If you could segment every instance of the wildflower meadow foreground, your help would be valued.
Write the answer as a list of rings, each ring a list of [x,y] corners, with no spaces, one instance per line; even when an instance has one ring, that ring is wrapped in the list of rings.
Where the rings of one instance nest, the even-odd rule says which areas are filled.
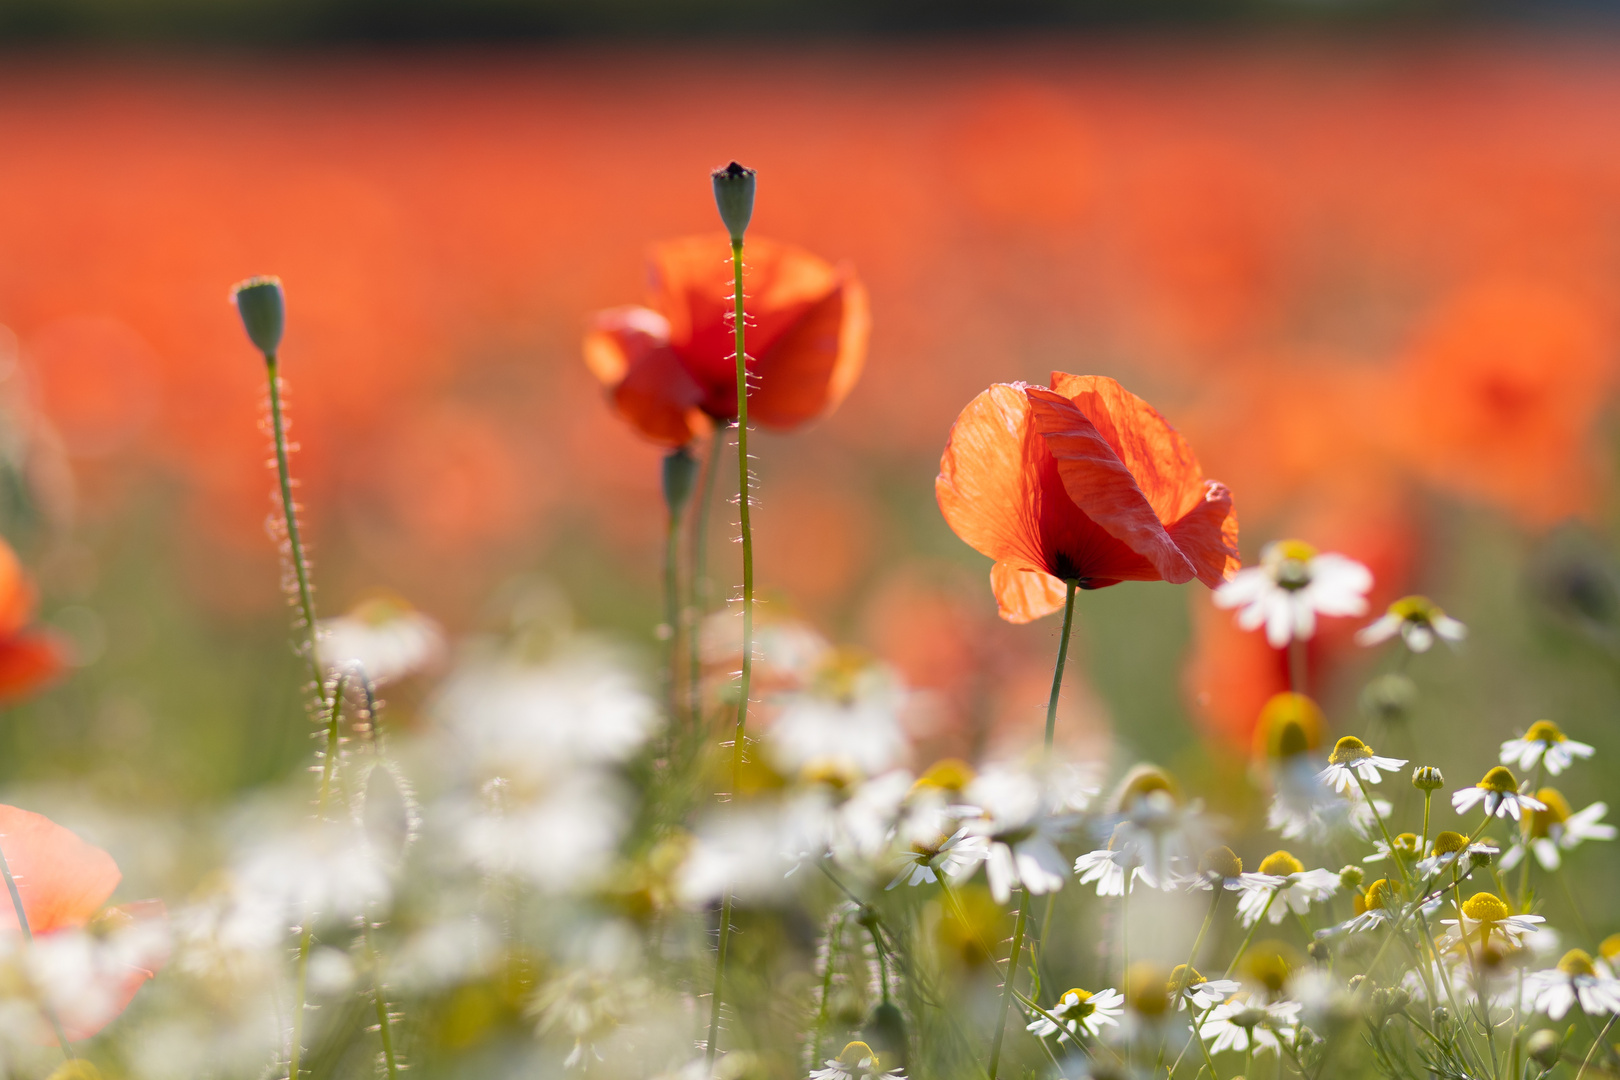
[[[278,543],[315,749],[308,775],[212,824],[195,891],[110,904],[122,875],[112,855],[27,807],[0,806],[0,1061],[16,1077],[562,1077],[862,1080],[1025,1077],[1529,1080],[1620,1075],[1620,934],[1604,937],[1606,899],[1569,886],[1570,864],[1609,855],[1605,803],[1573,801],[1558,789],[1603,766],[1583,727],[1608,718],[1527,716],[1512,730],[1474,732],[1499,764],[1466,776],[1467,747],[1424,745],[1417,665],[1444,666],[1469,644],[1466,623],[1420,595],[1369,611],[1369,567],[1296,538],[1267,538],[1250,567],[1239,558],[1241,493],[1204,474],[1194,447],[1151,405],[1109,377],[1054,371],[1046,385],[998,382],[966,402],[944,439],[934,497],[949,530],[988,561],[986,606],[1057,641],[1044,720],[1027,741],[986,742],[982,759],[919,760],[920,742],[902,720],[910,692],[892,667],[756,601],[752,430],[794,433],[839,405],[861,375],[873,312],[855,268],[750,232],[757,176],[735,162],[711,176],[722,232],[657,245],[647,303],[602,311],[586,328],[583,357],[619,418],[663,450],[662,503],[642,510],[664,541],[656,664],[576,626],[562,593],[530,582],[502,597],[500,626],[457,642],[399,596],[376,595],[345,615],[323,614],[300,518],[282,332],[297,315],[298,283],[252,277],[231,294],[264,376]],[[1060,710],[1077,606],[1112,588],[1185,588],[1274,653],[1289,688],[1266,701],[1240,764],[1189,777],[1148,761],[1077,759]],[[7,548],[0,557],[0,694],[16,701],[71,675],[71,645],[34,626],[29,575]],[[1352,626],[1373,670],[1358,711],[1328,715],[1313,697],[1312,641],[1330,619]],[[712,556],[729,534],[736,558]]]

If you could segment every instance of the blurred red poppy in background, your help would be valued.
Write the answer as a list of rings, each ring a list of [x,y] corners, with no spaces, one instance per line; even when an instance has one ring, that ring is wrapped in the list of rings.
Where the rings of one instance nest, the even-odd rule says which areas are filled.
[[[1206,478],[1184,439],[1149,405],[1109,378],[1052,373],[1052,389],[1019,383],[994,385],[970,402],[952,426],[936,482],[936,499],[950,527],[972,547],[997,561],[990,577],[1002,618],[1025,623],[1064,606],[1066,580],[1092,590],[1127,580],[1186,582],[1196,578],[1213,587],[1238,567],[1236,518],[1227,488]]]
[[[645,437],[674,447],[686,443],[706,427],[702,417],[721,423],[735,421],[737,409],[733,327],[733,280],[728,237],[718,234],[663,243],[652,253],[652,305],[615,308],[597,315],[584,343],[586,363],[608,390],[618,412]],[[745,251],[745,306],[750,376],[750,418],[765,428],[789,430],[837,406],[853,385],[864,361],[869,324],[866,290],[849,269],[834,266],[798,248],[764,239],[751,239]]]
[[[56,633],[29,627],[37,600],[37,591],[27,578],[11,547],[0,539],[0,704],[21,701],[54,681],[68,668],[69,656],[67,645]]]

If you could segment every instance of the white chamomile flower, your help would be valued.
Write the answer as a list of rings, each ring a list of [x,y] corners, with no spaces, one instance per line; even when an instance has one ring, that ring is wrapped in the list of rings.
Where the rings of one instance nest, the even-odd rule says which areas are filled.
[[[884,1072],[881,1068],[878,1056],[866,1042],[855,1041],[847,1044],[838,1057],[825,1060],[824,1068],[813,1070],[809,1073],[810,1080],[904,1080],[903,1071]]]
[[[1268,543],[1262,551],[1260,565],[1241,570],[1214,591],[1215,605],[1224,608],[1240,608],[1236,620],[1240,628],[1251,631],[1264,626],[1269,645],[1281,649],[1294,640],[1308,640],[1314,635],[1317,616],[1358,616],[1366,613],[1366,594],[1372,586],[1372,575],[1364,565],[1339,554],[1319,554],[1313,546],[1295,539]]]
[[[1183,801],[1172,776],[1152,765],[1142,765],[1134,769],[1123,778],[1114,797],[1117,824],[1108,848],[1130,853],[1129,862],[1141,869],[1137,876],[1150,885],[1169,891],[1176,888],[1185,871],[1195,867],[1205,830],[1201,821],[1201,803]]]
[[[1402,598],[1391,604],[1384,615],[1357,633],[1356,641],[1365,647],[1383,643],[1399,633],[1408,649],[1415,653],[1427,652],[1437,637],[1455,646],[1465,639],[1468,630],[1461,622],[1448,616],[1436,605],[1426,597],[1415,595]]]
[[[345,615],[318,621],[317,648],[323,667],[331,674],[357,675],[360,670],[377,687],[436,665],[445,652],[444,634],[436,622],[393,595],[378,595],[360,603]]]
[[[1404,767],[1407,760],[1377,756],[1362,740],[1353,736],[1346,736],[1339,739],[1329,757],[1329,766],[1316,775],[1320,781],[1342,793],[1350,790],[1357,785],[1357,778],[1367,785],[1381,782],[1381,771],[1394,772]]]
[[[1265,1050],[1280,1051],[1283,1041],[1291,1041],[1295,1035],[1301,1006],[1299,1002],[1285,1001],[1266,1004],[1250,995],[1228,1001],[1215,1007],[1200,1025],[1199,1035],[1210,1041],[1209,1050],[1212,1055],[1231,1050],[1242,1052]]]
[[[1485,841],[1470,842],[1468,838],[1454,831],[1441,831],[1435,836],[1429,856],[1417,862],[1417,870],[1424,877],[1431,877],[1448,869],[1455,863],[1462,861],[1461,871],[1465,876],[1476,865],[1487,865],[1499,853],[1499,849]]]
[[[1499,761],[1504,765],[1515,765],[1525,772],[1543,764],[1550,775],[1556,776],[1571,765],[1576,758],[1590,758],[1595,752],[1591,745],[1569,739],[1556,724],[1548,720],[1537,720],[1522,737],[1502,742]]]
[[[1261,862],[1257,872],[1242,874],[1238,912],[1245,926],[1253,926],[1264,912],[1272,925],[1280,924],[1289,910],[1304,916],[1313,901],[1320,902],[1332,896],[1339,887],[1339,875],[1326,869],[1306,870],[1298,859],[1287,851],[1276,851]]]
[[[1536,933],[1545,920],[1542,916],[1512,914],[1504,901],[1491,892],[1478,892],[1462,903],[1461,931],[1457,919],[1441,920],[1442,924],[1450,927],[1445,940],[1449,943],[1461,942],[1464,932],[1470,941],[1482,946],[1490,943],[1492,937],[1499,937],[1503,944],[1511,948],[1519,946],[1527,936]]]
[[[1525,976],[1525,993],[1527,1004],[1555,1021],[1561,1020],[1577,1002],[1588,1016],[1601,1016],[1620,1012],[1620,981],[1599,971],[1590,955],[1578,948],[1567,952],[1554,968],[1533,972]]]
[[[1363,894],[1354,897],[1356,912],[1353,917],[1335,929],[1356,932],[1373,929],[1393,919],[1399,906],[1399,899],[1392,884],[1386,879],[1380,878],[1369,885]]]
[[[1526,812],[1524,829],[1501,860],[1503,869],[1511,869],[1521,861],[1527,848],[1534,853],[1541,866],[1549,872],[1557,870],[1561,864],[1562,851],[1572,850],[1585,840],[1613,840],[1617,835],[1616,827],[1601,820],[1606,813],[1606,803],[1596,802],[1578,812],[1572,812],[1570,805],[1560,792],[1552,788],[1544,788],[1537,792],[1537,797],[1544,805],[1542,809],[1532,809]]]
[[[1203,891],[1212,891],[1218,887],[1228,891],[1238,891],[1242,889],[1243,872],[1241,859],[1228,847],[1223,845],[1208,849],[1199,859],[1196,872],[1180,876],[1177,885]]]
[[[1451,799],[1454,809],[1459,813],[1466,813],[1483,802],[1486,815],[1519,820],[1524,810],[1541,810],[1546,808],[1538,799],[1519,793],[1517,780],[1509,769],[1503,766],[1495,766],[1476,785],[1454,792]]]
[[[899,856],[903,866],[899,874],[886,888],[892,889],[904,882],[911,886],[936,883],[941,873],[952,882],[965,879],[988,857],[990,841],[987,837],[968,835],[964,828],[932,846],[917,841]]]
[[[1193,1009],[1203,1012],[1226,1000],[1241,990],[1241,984],[1235,980],[1225,979],[1208,979],[1189,965],[1178,965],[1172,972],[1168,985],[1176,1010]]]
[[[1039,776],[1011,769],[988,770],[970,783],[967,796],[980,810],[980,815],[962,824],[968,836],[984,837],[987,842],[986,873],[991,892],[998,903],[1006,903],[1015,887],[1022,886],[1037,895],[1060,890],[1069,865],[1058,849],[1057,842],[1069,829],[1072,817],[1056,801],[1059,794],[1044,783]]]
[[[1124,1008],[1124,996],[1112,987],[1093,993],[1077,987],[1064,993],[1057,1003],[1045,1011],[1048,1015],[1036,1014],[1026,1029],[1040,1038],[1056,1035],[1059,1042],[1071,1041],[1081,1032],[1094,1038],[1099,1036],[1103,1025],[1117,1025]]]

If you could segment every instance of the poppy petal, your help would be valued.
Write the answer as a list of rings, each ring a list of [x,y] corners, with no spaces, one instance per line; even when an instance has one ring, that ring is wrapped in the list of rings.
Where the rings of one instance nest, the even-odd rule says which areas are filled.
[[[683,445],[694,436],[688,415],[703,401],[703,392],[668,345],[669,322],[661,315],[647,308],[627,307],[603,312],[594,321],[584,343],[586,363],[608,389],[616,408],[644,437],[669,446]]]
[[[1066,587],[1064,582],[1038,568],[1013,562],[996,562],[991,571],[991,587],[997,601],[999,614],[1006,621],[1017,624],[1026,623],[1063,609],[1066,602]]]
[[[38,937],[34,954],[36,964],[45,968],[43,980],[69,1042],[91,1038],[122,1014],[142,985],[167,963],[172,943],[163,902],[149,899],[105,910],[93,931],[60,933]],[[44,1045],[57,1045],[54,1034],[42,1029],[38,1041]]]
[[[29,582],[13,549],[4,540],[0,538],[0,636],[11,635],[23,628],[32,616],[36,598],[35,590]]]
[[[0,640],[0,704],[13,703],[26,699],[58,679],[68,668],[71,654],[67,643],[55,633],[35,630]]]
[[[835,407],[852,386],[864,361],[869,324],[865,290],[858,281],[851,279],[814,304],[765,351],[749,350],[759,356],[752,368],[758,380],[749,394],[750,416],[767,428],[784,429],[795,427]]]
[[[1168,532],[1178,547],[1191,562],[1201,582],[1213,589],[1229,578],[1242,566],[1237,551],[1238,525],[1230,492],[1224,485],[1214,481],[1205,481],[1205,493],[1202,500],[1192,511],[1170,525]]]
[[[1122,462],[1161,522],[1174,522],[1197,508],[1205,496],[1202,470],[1186,439],[1150,405],[1109,377],[1100,376],[1079,376],[1053,371],[1051,378],[1051,390],[1070,400],[1089,419]]]
[[[989,558],[1031,566],[1044,566],[1032,482],[1027,465],[1027,441],[1032,438],[1030,406],[1022,383],[993,385],[970,401],[953,425],[943,453],[936,482],[936,500],[947,523],[964,542]]]
[[[1073,502],[1104,531],[1147,560],[1161,579],[1181,584],[1197,576],[1194,566],[1178,548],[1122,460],[1082,410],[1071,400],[1044,387],[1025,387],[1024,394],[1030,401],[1032,421],[1055,460],[1065,490]]]
[[[0,848],[16,883],[33,934],[82,926],[99,911],[122,877],[113,857],[42,815],[0,804]],[[19,928],[11,902],[0,897],[0,931]]]

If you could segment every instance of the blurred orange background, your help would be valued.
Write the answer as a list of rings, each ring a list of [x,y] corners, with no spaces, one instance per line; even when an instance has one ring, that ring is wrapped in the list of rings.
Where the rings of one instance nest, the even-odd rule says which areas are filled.
[[[658,612],[658,454],[614,418],[579,358],[579,336],[593,310],[643,300],[647,244],[716,227],[705,171],[733,157],[760,171],[755,230],[855,265],[871,292],[874,331],[865,375],[838,413],[801,434],[761,438],[760,577],[775,614],[793,612],[878,650],[960,714],[990,694],[1042,700],[1053,635],[998,626],[981,568],[932,511],[931,475],[953,416],[985,384],[1068,371],[1116,375],[1188,433],[1208,473],[1232,487],[1250,559],[1263,541],[1289,532],[1366,560],[1380,577],[1376,603],[1435,580],[1434,504],[1475,506],[1531,532],[1600,512],[1612,454],[1601,424],[1616,372],[1616,302],[1620,295],[1620,44],[1481,36],[1440,41],[1013,41],[983,46],[865,45],[173,57],[15,56],[0,73],[0,322],[14,331],[29,386],[72,468],[75,530],[95,549],[145,513],[159,513],[180,586],[206,622],[279,619],[275,555],[262,526],[270,507],[261,369],[226,298],[230,283],[255,273],[280,274],[290,305],[284,360],[309,527],[328,611],[386,585],[457,628],[472,626],[498,583],[524,570],[551,574],[593,622],[646,636]],[[1127,585],[1099,603],[1175,611],[1194,643],[1178,695],[1206,730],[1240,741],[1282,670],[1260,640],[1233,633],[1201,590]],[[1352,626],[1318,641],[1324,673]],[[1075,710],[1105,712],[1077,682]]]

